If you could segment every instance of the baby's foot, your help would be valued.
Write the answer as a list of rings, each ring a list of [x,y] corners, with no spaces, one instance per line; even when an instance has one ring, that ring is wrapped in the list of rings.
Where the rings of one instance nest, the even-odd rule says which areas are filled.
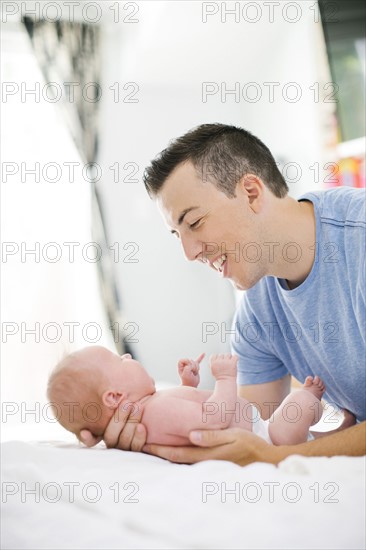
[[[308,376],[305,380],[303,387],[303,389],[304,389],[310,392],[316,397],[317,397],[320,401],[325,391],[325,386],[322,380],[319,376],[315,376],[314,379],[312,376]]]

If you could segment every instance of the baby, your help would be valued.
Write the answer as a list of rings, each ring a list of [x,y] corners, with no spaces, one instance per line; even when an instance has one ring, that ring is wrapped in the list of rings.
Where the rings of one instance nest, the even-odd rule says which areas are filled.
[[[262,420],[256,407],[242,397],[238,397],[236,379],[238,358],[230,354],[210,356],[210,367],[216,381],[214,391],[198,390],[199,378],[199,366],[204,354],[195,361],[187,359],[180,360],[177,367],[183,386],[157,391],[154,381],[140,363],[127,354],[120,356],[100,346],[91,346],[69,355],[58,364],[49,379],[47,394],[57,419],[61,425],[81,439],[80,434],[81,430],[89,430],[95,437],[102,436],[117,407],[134,407],[130,417],[143,406],[141,421],[147,432],[147,443],[181,446],[190,445],[189,432],[198,429],[220,429],[236,427],[251,431],[274,445],[287,445],[305,442],[308,438],[310,426],[318,422],[322,414],[321,398],[326,388],[320,378],[308,376],[302,389],[290,393],[267,421]]]

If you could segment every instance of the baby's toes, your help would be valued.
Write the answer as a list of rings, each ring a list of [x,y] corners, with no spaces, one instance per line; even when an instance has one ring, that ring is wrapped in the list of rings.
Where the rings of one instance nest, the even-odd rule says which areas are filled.
[[[312,385],[313,383],[313,377],[311,376],[307,376],[304,383],[304,387],[308,387]]]
[[[320,390],[321,389],[322,389],[323,386],[324,388],[324,384],[322,380],[319,376],[315,376],[314,379],[314,384],[318,386]]]

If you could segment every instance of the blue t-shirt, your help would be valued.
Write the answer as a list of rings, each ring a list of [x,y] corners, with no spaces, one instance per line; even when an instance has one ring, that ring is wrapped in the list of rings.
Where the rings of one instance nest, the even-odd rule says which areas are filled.
[[[366,337],[365,238],[366,232],[365,189],[336,188],[330,190],[307,193],[299,199],[313,202],[316,221],[316,249],[314,265],[305,281],[295,289],[289,291],[286,281],[273,277],[265,277],[243,295],[234,320],[235,333],[232,337],[232,351],[239,356],[238,369],[238,385],[259,384],[277,380],[290,373],[303,383],[306,376],[319,374],[326,386],[325,399],[339,407],[349,409],[359,421],[366,420]]]

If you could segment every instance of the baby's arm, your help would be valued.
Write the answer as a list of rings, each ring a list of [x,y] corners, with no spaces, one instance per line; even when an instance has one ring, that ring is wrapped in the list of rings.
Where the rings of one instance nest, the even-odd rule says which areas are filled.
[[[196,429],[223,429],[229,426],[235,412],[238,416],[240,412],[237,394],[236,377],[236,366],[238,357],[229,355],[212,356],[210,361],[212,372],[216,379],[216,385],[213,393],[207,393],[202,399],[194,399],[180,396],[180,392],[176,395],[171,394],[162,399],[156,399],[146,406],[146,415],[143,421],[146,426],[149,435],[156,441],[157,437],[176,436],[188,439],[189,432]],[[168,444],[161,438],[161,444]]]
[[[215,388],[213,393],[207,401],[203,403],[203,417],[206,423],[206,428],[212,429],[213,424],[218,425],[220,430],[230,426],[234,414],[238,420],[240,413],[239,402],[238,402],[236,378],[238,357],[230,354],[223,354],[221,355],[213,355],[210,359],[210,365],[212,373],[216,380]]]

